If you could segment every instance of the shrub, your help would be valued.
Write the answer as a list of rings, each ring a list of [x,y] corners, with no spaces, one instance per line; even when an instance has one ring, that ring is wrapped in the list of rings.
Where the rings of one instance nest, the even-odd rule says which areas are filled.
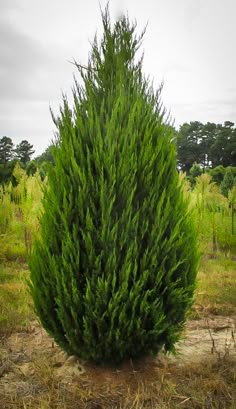
[[[221,165],[218,166],[214,168],[209,171],[210,175],[211,176],[213,181],[219,185],[221,184],[224,178],[226,168],[225,168]]]
[[[234,178],[232,169],[229,166],[226,170],[224,177],[224,178],[221,184],[221,188],[222,194],[226,197],[228,197],[228,192],[233,188],[235,181],[234,183]]]
[[[36,241],[30,261],[31,277],[30,287],[36,310],[42,324],[59,345],[70,354],[98,362],[116,362],[157,352],[163,347],[168,351],[173,351],[175,343],[179,338],[187,312],[192,302],[196,272],[197,255],[195,234],[187,203],[184,199],[176,168],[176,153],[172,130],[164,116],[160,98],[161,87],[156,94],[142,74],[142,59],[138,61],[135,57],[143,36],[136,37],[135,26],[125,17],[116,22],[112,29],[107,9],[103,16],[104,32],[100,47],[95,38],[87,69],[76,64],[83,80],[82,87],[76,82],[74,89],[74,109],[70,110],[65,96],[60,118],[54,118],[58,128],[58,147],[54,152],[55,166],[50,169],[48,175],[48,184],[43,201],[44,210],[41,221],[41,234]]]
[[[194,187],[196,183],[196,178],[202,175],[203,174],[203,170],[199,164],[195,163],[194,163],[190,169],[189,173],[190,173],[189,177],[189,181],[190,181],[192,187]]]

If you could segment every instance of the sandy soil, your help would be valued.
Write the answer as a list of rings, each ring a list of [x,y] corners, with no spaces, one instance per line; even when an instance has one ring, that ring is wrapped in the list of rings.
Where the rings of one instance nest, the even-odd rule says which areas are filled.
[[[69,357],[59,349],[35,320],[26,331],[15,333],[1,340],[0,349],[0,407],[5,409],[6,405],[1,406],[1,397],[18,399],[29,396],[40,395],[48,385],[49,379],[66,387],[72,384],[74,378],[80,377],[88,379],[92,376],[94,382],[105,383],[119,383],[119,373],[122,372],[123,379],[126,370],[127,383],[131,372],[138,373],[139,378],[142,379],[142,368],[138,365],[119,369],[103,368],[102,371],[80,362],[73,357]],[[187,322],[184,338],[177,344],[177,355],[167,357],[160,354],[151,364],[153,369],[152,376],[159,369],[170,365],[179,366],[194,363],[220,359],[225,359],[229,356],[236,356],[236,331],[235,327],[236,319],[218,316],[212,316],[211,318],[192,321]],[[150,359],[147,364],[150,366]]]

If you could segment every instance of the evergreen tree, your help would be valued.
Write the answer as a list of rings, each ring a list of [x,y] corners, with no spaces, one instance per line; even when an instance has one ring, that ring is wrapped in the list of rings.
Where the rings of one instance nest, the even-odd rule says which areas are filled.
[[[12,173],[16,162],[13,158],[14,154],[14,145],[11,138],[6,136],[3,136],[0,140],[0,184],[3,185],[7,184],[11,181],[12,177]]]
[[[228,193],[233,187],[235,183],[234,178],[234,176],[231,168],[229,166],[226,170],[223,181],[222,181],[221,185],[221,189],[222,193],[224,196],[228,197]]]
[[[30,261],[31,277],[31,291],[37,313],[44,327],[60,346],[70,354],[99,362],[108,361],[113,362],[158,352],[164,345],[165,351],[173,351],[175,343],[179,338],[188,310],[192,303],[197,264],[196,240],[187,204],[184,200],[176,168],[176,154],[172,128],[165,121],[160,98],[160,88],[156,94],[142,74],[142,60],[137,61],[135,56],[143,36],[137,37],[133,26],[125,16],[111,27],[108,10],[103,15],[104,32],[100,47],[95,38],[87,69],[77,66],[83,80],[83,86],[75,84],[73,112],[69,107],[65,96],[59,119],[54,117],[59,133],[58,147],[54,152],[55,165],[50,167],[47,190],[43,202],[44,210],[41,222],[41,235],[36,241]]]
[[[202,174],[203,172],[203,171],[200,165],[196,163],[194,163],[189,172],[190,173],[189,177],[189,181],[190,181],[192,187],[195,186],[196,182],[196,178]]]
[[[26,168],[27,177],[28,176],[33,176],[37,171],[37,162],[35,160],[31,160],[33,161],[28,162]]]
[[[232,127],[235,125],[227,120],[224,124],[224,126],[220,125],[217,126],[217,134],[216,139],[213,145],[211,146],[210,151],[212,159],[212,166],[214,167],[220,165],[227,167],[236,165],[236,129]]]
[[[234,123],[227,121],[223,125],[219,124],[209,123],[203,124],[197,121],[182,124],[177,134],[177,162],[180,169],[188,173],[194,162],[199,163],[204,169],[209,167],[214,168],[220,166],[227,167],[236,165],[236,130],[234,127]]]
[[[55,148],[54,144],[47,147],[47,148],[42,154],[35,158],[35,161],[37,165],[41,179],[44,180],[47,175],[48,171],[48,166],[49,168],[51,164],[54,165],[54,160],[53,151]]]
[[[213,181],[218,185],[220,185],[223,181],[226,169],[221,165],[219,165],[209,171],[211,172],[209,172],[211,176]]]
[[[51,145],[46,148],[46,149],[43,153],[35,158],[35,161],[39,167],[42,163],[46,162],[49,162],[53,164],[54,164],[53,151],[54,147],[55,146]]]
[[[16,147],[15,151],[15,155],[17,159],[25,165],[30,161],[32,155],[34,154],[33,145],[32,145],[26,140],[22,140]]]
[[[205,163],[205,155],[202,149],[201,143],[203,131],[203,123],[196,121],[195,122],[185,123],[181,126],[178,132],[177,141],[177,149],[178,155],[177,160],[179,168],[183,171],[189,173],[190,169],[194,163]]]
[[[7,137],[8,136],[3,136],[0,140],[0,164],[5,164],[10,161],[13,157],[14,150],[13,149],[14,145],[11,138]]]
[[[16,160],[10,160],[12,161],[8,161],[5,163],[0,163],[0,184],[3,185],[8,184],[11,180],[12,182],[12,176],[14,168],[17,162]]]

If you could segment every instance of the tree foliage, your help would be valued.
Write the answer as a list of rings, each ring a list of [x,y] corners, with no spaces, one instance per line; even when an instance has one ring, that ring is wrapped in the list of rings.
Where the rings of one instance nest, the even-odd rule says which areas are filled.
[[[211,123],[202,124],[200,121],[194,121],[196,122],[185,123],[180,127],[177,138],[178,154],[178,165],[181,170],[188,172],[195,162],[202,165],[202,167],[209,167],[214,168],[220,166],[226,167],[231,166],[236,166],[236,130],[232,122],[226,121],[224,125]]]
[[[13,158],[13,153],[14,153],[13,149],[14,143],[13,145],[12,139],[6,136],[3,136],[0,140],[0,162],[1,164],[5,164]]]
[[[31,158],[35,151],[33,149],[33,145],[31,145],[27,140],[23,140],[16,146],[15,151],[15,157],[21,162],[25,165],[26,165],[26,163],[30,161]]]
[[[191,168],[190,167],[189,175],[189,179],[192,186],[194,186],[196,182],[196,178],[201,175],[202,175],[203,171],[202,167],[198,164],[196,163],[195,162]]]
[[[104,32],[100,46],[95,38],[86,71],[77,64],[84,85],[74,84],[74,110],[70,109],[65,97],[60,117],[55,119],[59,133],[58,147],[55,151],[55,166],[50,168],[47,190],[43,202],[44,210],[41,222],[42,227],[41,236],[37,239],[30,262],[31,276],[31,291],[37,313],[43,325],[61,347],[70,354],[98,362],[105,361],[113,362],[158,352],[164,345],[166,351],[171,351],[179,337],[188,310],[192,302],[196,272],[197,255],[192,220],[188,210],[188,204],[184,199],[176,168],[176,155],[171,128],[165,122],[160,100],[160,88],[156,94],[142,74],[142,60],[137,61],[135,56],[143,36],[136,37],[135,26],[125,17],[115,23],[112,29],[107,9],[103,17]]]
[[[226,197],[228,197],[228,192],[234,187],[235,183],[235,181],[233,173],[231,168],[227,168],[225,173],[224,178],[221,184],[221,188],[222,194]]]
[[[36,163],[30,163],[30,158],[34,152],[33,147],[28,141],[24,140],[15,147],[11,138],[4,136],[0,139],[0,184],[5,185],[12,181],[14,184],[15,180],[13,172],[17,162],[20,162],[21,166],[27,169],[28,174],[32,174],[36,172]]]
[[[55,146],[53,145],[49,145],[43,153],[35,158],[36,163],[40,166],[42,163],[47,162],[54,164],[54,161],[53,152],[55,148]]]
[[[216,167],[212,169],[211,168],[209,172],[211,176],[213,181],[218,185],[220,185],[224,178],[225,172],[226,169],[221,165],[220,165]]]
[[[13,170],[16,162],[13,158],[14,158],[14,145],[11,138],[7,137],[8,136],[3,136],[0,140],[0,184],[4,184],[8,183],[11,179]]]

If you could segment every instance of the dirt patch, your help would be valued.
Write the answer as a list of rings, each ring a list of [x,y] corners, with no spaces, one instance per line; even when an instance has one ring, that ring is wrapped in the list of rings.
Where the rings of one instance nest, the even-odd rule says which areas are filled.
[[[80,361],[73,357],[69,357],[58,348],[37,322],[33,322],[26,331],[12,334],[7,338],[3,339],[0,348],[0,403],[0,408],[12,408],[16,407],[29,408],[75,408],[66,404],[67,395],[73,396],[73,392],[79,394],[82,402],[96,399],[96,391],[98,387],[101,395],[118,397],[131,389],[135,391],[140,389],[141,382],[145,390],[144,395],[149,393],[145,385],[156,385],[155,388],[161,388],[162,380],[174,368],[188,367],[190,365],[236,358],[236,337],[235,326],[236,318],[216,317],[188,322],[186,326],[186,332],[183,339],[177,344],[177,356],[165,356],[161,354],[155,359],[148,358],[139,362],[129,362],[118,369],[107,367],[98,368]],[[48,406],[40,406],[46,396]],[[22,402],[22,406],[14,406],[17,402]],[[159,389],[154,393],[163,393]],[[34,403],[30,405],[32,398]],[[39,403],[35,401],[36,396]],[[25,406],[27,401],[29,406]]]
[[[180,361],[184,363],[190,360],[196,362],[200,362],[210,355],[218,354],[219,358],[229,354],[236,355],[236,317],[229,317],[213,316],[207,319],[196,320],[188,321],[186,325],[186,331],[182,339],[176,346],[177,356],[172,356],[164,357],[160,354],[157,360],[161,359],[172,360],[176,362]],[[9,362],[13,362],[18,365],[29,362],[38,354],[43,354],[48,357],[50,356],[55,368],[65,365],[65,367],[78,365],[78,360],[74,357],[69,357],[57,347],[52,339],[47,334],[43,328],[39,325],[37,321],[33,321],[26,331],[14,333],[2,341],[0,349],[0,358],[4,359],[5,356]],[[80,372],[83,371],[81,364],[80,365]],[[2,370],[0,368],[0,376]]]
[[[196,363],[201,362],[207,359],[215,358],[222,359],[226,358],[228,355],[236,357],[236,318],[216,316],[207,319],[203,319],[195,321],[188,321],[186,328],[186,333],[182,340],[178,344],[176,349],[178,354],[174,359],[177,363],[185,364],[187,362]]]

